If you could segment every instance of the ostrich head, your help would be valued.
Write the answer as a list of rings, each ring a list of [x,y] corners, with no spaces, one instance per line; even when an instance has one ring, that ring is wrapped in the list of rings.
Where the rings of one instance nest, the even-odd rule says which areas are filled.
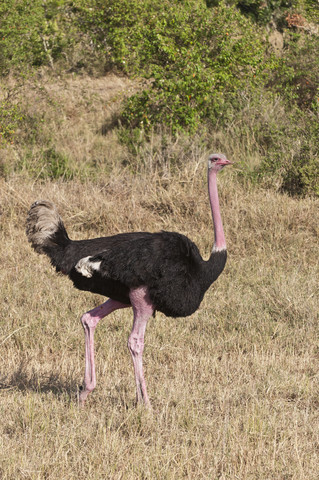
[[[226,157],[225,155],[218,153],[214,153],[209,155],[208,162],[208,170],[211,171],[211,170],[217,172],[223,168],[224,166],[232,164]]]

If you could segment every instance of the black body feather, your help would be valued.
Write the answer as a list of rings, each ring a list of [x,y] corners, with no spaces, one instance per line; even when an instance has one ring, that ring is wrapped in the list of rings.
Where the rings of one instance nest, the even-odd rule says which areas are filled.
[[[40,230],[39,223],[36,218],[36,208],[44,218],[46,208],[54,209],[53,205],[48,202],[37,203],[31,208],[27,222],[27,232],[29,240],[38,252],[47,254],[56,270],[69,276],[76,288],[105,296],[130,305],[129,293],[130,289],[140,286],[147,286],[154,308],[168,316],[177,317],[184,317],[193,314],[199,306],[207,289],[218,277],[224,268],[227,256],[226,250],[212,253],[208,261],[203,260],[196,245],[184,235],[177,233],[164,231],[156,233],[140,232],[120,234],[114,236],[78,241],[74,241],[70,239],[58,214],[55,223],[55,230],[50,232],[45,238],[41,238],[41,243],[39,247],[36,235]],[[74,268],[78,262],[84,257],[90,257],[90,261],[101,263],[98,271],[94,271],[91,278],[85,277]]]
[[[226,260],[226,251],[214,253],[208,263],[203,260],[196,245],[185,236],[178,233],[165,231],[157,233],[141,233],[141,238],[133,238],[129,241],[123,242],[120,248],[109,248],[91,258],[92,262],[101,262],[99,270],[93,274],[106,281],[112,280],[130,288],[146,285],[152,302],[156,309],[168,316],[181,317],[191,315],[198,308],[207,289],[217,278],[224,268]]]

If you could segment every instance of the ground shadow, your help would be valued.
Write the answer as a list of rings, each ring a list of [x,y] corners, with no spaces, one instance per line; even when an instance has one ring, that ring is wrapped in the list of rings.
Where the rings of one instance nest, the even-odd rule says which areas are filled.
[[[110,117],[106,119],[106,120],[100,129],[99,133],[100,133],[104,136],[105,136],[111,131],[115,128],[119,127],[121,124],[120,120],[120,116],[116,113],[113,113]]]
[[[59,396],[63,394],[66,394],[72,397],[76,396],[79,390],[79,383],[77,378],[72,375],[67,377],[63,376],[57,372],[37,372],[27,367],[25,360],[22,360],[14,371],[6,374],[0,373],[0,390],[13,389],[11,388],[17,389],[22,392],[32,391],[42,393],[52,392],[54,395]]]

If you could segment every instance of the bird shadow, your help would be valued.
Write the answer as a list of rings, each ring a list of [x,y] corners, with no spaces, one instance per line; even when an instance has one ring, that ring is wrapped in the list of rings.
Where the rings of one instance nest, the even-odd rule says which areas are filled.
[[[39,372],[29,368],[26,360],[21,360],[16,369],[8,375],[0,373],[0,391],[18,391],[23,393],[32,392],[40,394],[52,394],[57,398],[67,399],[67,402],[74,402],[79,403],[79,397],[82,387],[75,376],[71,375],[63,378],[59,372]],[[112,386],[104,391],[103,395],[108,401],[113,408],[119,408],[128,410],[134,406],[136,402],[132,399],[128,401],[126,390],[117,389],[114,393]],[[92,403],[93,398],[89,403],[94,405],[95,402]]]
[[[9,375],[3,375],[0,379],[0,390],[9,390],[14,389],[22,392],[26,392],[30,391],[40,393],[48,393],[50,392],[56,396],[66,395],[73,399],[78,395],[79,385],[76,379],[72,375],[66,378],[61,376],[58,372],[38,372],[33,369],[31,371],[27,366],[25,361],[21,361],[15,370]]]

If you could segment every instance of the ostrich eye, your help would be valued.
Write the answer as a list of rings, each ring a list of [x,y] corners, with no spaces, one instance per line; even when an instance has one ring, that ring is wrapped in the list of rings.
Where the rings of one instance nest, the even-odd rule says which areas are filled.
[[[217,157],[213,157],[211,160],[214,162],[215,162],[219,159]]]

